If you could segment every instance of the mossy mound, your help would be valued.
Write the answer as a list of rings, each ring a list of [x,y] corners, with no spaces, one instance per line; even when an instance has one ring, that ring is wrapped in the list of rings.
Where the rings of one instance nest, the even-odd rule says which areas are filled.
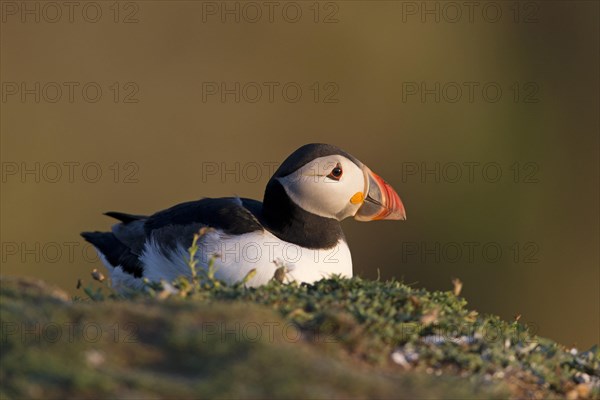
[[[508,323],[490,315],[483,317],[467,309],[465,300],[449,292],[431,292],[415,289],[400,283],[331,278],[309,285],[272,283],[255,289],[208,280],[190,286],[182,281],[175,283],[176,291],[162,289],[156,285],[144,293],[132,293],[126,298],[112,294],[103,299],[101,293],[87,291],[95,301],[70,300],[64,292],[34,280],[3,278],[1,284],[2,347],[0,381],[1,398],[96,398],[100,397],[187,398],[239,397],[248,398],[468,398],[545,397],[599,398],[600,355],[596,348],[584,353],[573,354],[554,342],[531,335],[518,322]]]

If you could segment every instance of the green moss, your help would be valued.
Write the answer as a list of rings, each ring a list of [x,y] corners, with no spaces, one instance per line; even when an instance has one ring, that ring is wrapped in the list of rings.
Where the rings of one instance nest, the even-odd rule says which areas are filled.
[[[550,340],[531,335],[523,324],[505,322],[494,316],[481,316],[466,307],[466,301],[450,292],[431,292],[410,287],[395,281],[385,282],[335,278],[322,280],[312,285],[282,284],[276,281],[258,288],[246,288],[242,285],[228,286],[209,277],[199,277],[191,283],[181,280],[174,283],[179,292],[169,294],[158,284],[149,285],[150,291],[130,293],[127,298],[90,291],[98,301],[68,301],[63,293],[42,283],[25,280],[2,280],[1,297],[2,335],[2,365],[0,380],[2,398],[45,397],[244,397],[327,398],[331,397],[478,398],[577,396],[599,397],[600,355],[596,348],[576,356]],[[50,334],[53,326],[62,327],[62,335],[57,339]]]

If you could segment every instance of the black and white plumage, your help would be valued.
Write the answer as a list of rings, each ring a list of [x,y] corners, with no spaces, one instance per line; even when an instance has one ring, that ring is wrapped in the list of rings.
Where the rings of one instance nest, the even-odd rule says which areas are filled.
[[[209,258],[213,258],[217,278],[232,283],[242,280],[254,268],[257,272],[247,284],[254,287],[270,281],[280,263],[286,266],[288,279],[304,282],[312,282],[332,274],[352,277],[352,264],[350,252],[339,221],[351,216],[360,221],[405,219],[404,207],[398,195],[389,185],[353,156],[334,146],[323,144],[309,144],[300,148],[290,155],[278,169],[267,184],[263,202],[244,198],[206,198],[177,205],[149,216],[110,212],[105,214],[121,221],[108,232],[85,232],[81,235],[95,247],[111,275],[112,284],[117,288],[142,286],[142,277],[154,281],[171,281],[181,275],[189,276],[189,250],[194,235],[203,227],[211,228],[200,238],[199,266],[206,268]]]

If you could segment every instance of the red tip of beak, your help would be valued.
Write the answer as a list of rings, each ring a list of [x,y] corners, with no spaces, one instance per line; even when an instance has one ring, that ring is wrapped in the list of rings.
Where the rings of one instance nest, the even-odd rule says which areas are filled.
[[[373,220],[406,220],[406,214],[404,206],[398,194],[391,186],[375,173],[371,172],[375,181],[376,181],[382,195],[381,201],[384,208],[380,213],[373,218]]]
[[[399,196],[393,188],[379,176],[369,169],[365,167],[365,176],[368,181],[368,192],[365,197],[362,205],[358,210],[354,217],[357,221],[390,220],[406,220],[406,214],[404,206]]]

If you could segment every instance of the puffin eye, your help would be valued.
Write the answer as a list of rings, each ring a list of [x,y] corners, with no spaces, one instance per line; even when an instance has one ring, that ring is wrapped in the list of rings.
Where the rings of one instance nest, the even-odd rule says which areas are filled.
[[[342,176],[343,172],[343,171],[340,164],[338,163],[332,170],[327,177],[336,181],[339,181]]]

